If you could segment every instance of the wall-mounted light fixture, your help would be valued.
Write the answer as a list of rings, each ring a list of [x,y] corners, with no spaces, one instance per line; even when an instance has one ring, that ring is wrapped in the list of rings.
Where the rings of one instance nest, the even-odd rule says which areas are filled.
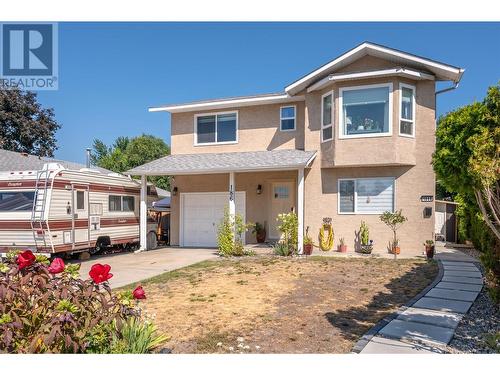
[[[262,192],[262,185],[260,184],[257,186],[257,190],[256,191],[259,196]]]
[[[172,190],[172,196],[176,196],[178,192],[178,188],[176,187],[175,186]]]

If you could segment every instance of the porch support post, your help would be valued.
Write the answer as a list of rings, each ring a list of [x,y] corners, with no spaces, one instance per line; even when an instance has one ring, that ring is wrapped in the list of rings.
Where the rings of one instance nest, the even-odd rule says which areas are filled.
[[[141,178],[140,204],[140,247],[139,251],[143,251],[147,250],[147,187],[146,176],[142,175]]]
[[[236,210],[235,205],[235,173],[230,171],[229,176],[229,213],[233,228],[233,234],[235,229],[234,226]]]
[[[298,254],[303,254],[304,226],[304,168],[298,169],[297,194],[297,206],[298,228]]]

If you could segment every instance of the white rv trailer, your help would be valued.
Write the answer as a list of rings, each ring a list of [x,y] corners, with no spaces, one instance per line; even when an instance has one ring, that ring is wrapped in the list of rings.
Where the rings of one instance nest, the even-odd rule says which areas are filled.
[[[140,183],[130,178],[116,173],[103,173],[98,170],[83,168],[77,170],[69,169],[58,163],[45,163],[41,170],[9,171],[0,172],[0,253],[5,253],[12,249],[27,248],[46,253],[78,252],[88,250],[93,254],[104,247],[116,245],[133,246],[139,242],[139,211]],[[148,224],[148,248],[156,248],[156,224]]]

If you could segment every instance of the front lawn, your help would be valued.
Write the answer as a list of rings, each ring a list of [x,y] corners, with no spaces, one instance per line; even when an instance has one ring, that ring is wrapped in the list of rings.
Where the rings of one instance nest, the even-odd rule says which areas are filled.
[[[364,333],[383,317],[396,309],[414,296],[434,279],[438,270],[437,263],[420,260],[405,260],[311,257],[307,259],[280,258],[259,256],[239,259],[228,259],[204,262],[179,270],[166,273],[143,283],[148,296],[143,305],[160,330],[172,338],[166,345],[175,353],[227,353],[234,352],[257,353],[347,353]]]

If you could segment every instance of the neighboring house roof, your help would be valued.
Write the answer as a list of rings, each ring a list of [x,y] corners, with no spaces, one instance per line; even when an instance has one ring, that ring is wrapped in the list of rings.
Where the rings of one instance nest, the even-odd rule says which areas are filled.
[[[46,163],[56,163],[61,164],[64,168],[72,170],[79,170],[86,167],[85,165],[67,161],[44,157],[35,156],[24,153],[20,153],[2,149],[0,149],[0,172],[7,171],[39,170],[41,170]],[[113,172],[99,167],[92,167],[92,169],[98,170],[102,173],[111,173]]]
[[[155,186],[155,187],[158,197],[166,198],[171,196],[171,193],[168,191],[164,189],[159,188]]]
[[[329,76],[340,69],[363,57],[368,55],[394,62],[401,67],[390,71],[371,71],[371,76],[397,75],[410,77],[416,79],[434,79],[438,81],[451,81],[458,83],[464,73],[464,69],[437,61],[369,42],[364,42],[292,83],[285,88],[285,92],[279,93],[238,97],[215,99],[178,104],[167,105],[149,108],[150,112],[166,111],[171,113],[230,108],[236,106],[241,107],[246,106],[289,102],[305,100],[303,96],[295,96],[300,92],[321,80],[335,81],[362,78],[358,76],[367,73],[361,72],[356,76],[350,77]],[[349,74],[343,74],[343,76],[349,76]]]
[[[232,171],[237,172],[269,170],[281,170],[303,168],[308,166],[314,158],[316,153],[315,151],[294,150],[281,150],[246,152],[214,153],[184,154],[169,155],[164,157],[129,170],[125,173],[132,175],[178,175],[208,173],[224,173]]]

